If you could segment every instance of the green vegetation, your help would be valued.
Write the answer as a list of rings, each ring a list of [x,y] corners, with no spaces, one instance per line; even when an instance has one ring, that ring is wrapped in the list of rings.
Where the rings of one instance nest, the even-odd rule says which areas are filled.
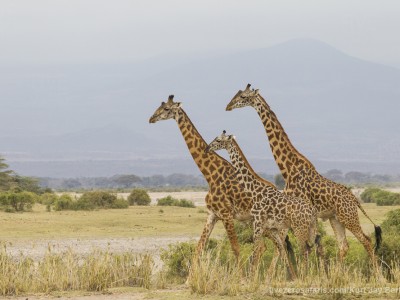
[[[256,273],[250,272],[251,258],[253,249],[251,228],[248,224],[236,223],[235,228],[238,232],[241,253],[240,264],[237,266],[227,238],[215,239],[225,232],[220,221],[217,225],[203,255],[197,260],[192,260],[197,242],[176,243],[161,251],[161,258],[164,263],[162,270],[153,268],[152,255],[136,255],[129,252],[116,254],[106,251],[95,251],[82,255],[70,250],[60,254],[48,252],[43,258],[35,258],[11,255],[5,246],[0,253],[0,296],[26,295],[36,293],[56,295],[65,291],[96,291],[104,293],[114,293],[116,288],[142,287],[148,289],[143,298],[150,299],[185,299],[202,295],[206,299],[217,299],[224,298],[241,299],[245,297],[255,299],[269,299],[288,296],[296,298],[291,291],[271,292],[270,289],[289,288],[305,289],[318,287],[326,289],[337,288],[396,288],[400,281],[399,255],[400,243],[398,236],[400,226],[400,210],[391,210],[391,207],[378,207],[373,202],[364,206],[368,214],[374,212],[372,218],[382,225],[383,233],[383,244],[377,255],[384,261],[382,265],[384,275],[389,279],[384,282],[376,279],[362,245],[353,238],[349,237],[350,249],[343,267],[338,262],[338,250],[335,238],[326,234],[323,239],[326,255],[326,266],[330,273],[326,274],[313,253],[310,258],[307,272],[298,264],[299,279],[288,282],[285,268],[279,263],[276,274],[267,280],[266,275],[274,250],[271,242],[266,238],[266,249]],[[33,214],[7,214],[1,211],[2,226],[0,230],[0,238],[12,242],[43,238],[121,237],[192,236],[198,238],[207,217],[203,214],[193,214],[190,208],[162,206],[164,213],[160,213],[160,206],[132,206],[125,210],[65,211],[45,211],[46,202],[54,203],[54,196],[42,194],[38,202],[44,203],[35,205]],[[343,295],[334,292],[331,299],[342,299]],[[385,298],[395,298],[397,294],[385,294]],[[296,254],[298,250],[295,240],[291,238]],[[188,279],[188,287],[180,285]],[[374,230],[369,221],[367,229]],[[313,296],[318,299],[326,294]],[[73,196],[69,196],[71,201],[75,201]],[[319,228],[324,231],[320,223]]]
[[[54,210],[58,211],[65,210],[84,210],[107,209],[117,209],[128,208],[129,205],[127,201],[123,199],[116,197],[118,195],[103,191],[92,191],[90,192],[85,192],[78,200],[73,200],[71,196],[67,194],[62,194],[59,198],[54,200]],[[49,201],[53,201],[52,197]]]
[[[28,257],[19,257],[17,260],[7,253],[7,247],[0,244],[0,295],[5,296],[10,296],[31,293],[45,293],[76,290],[93,291],[104,291],[110,288],[125,286],[137,286],[146,288],[150,288],[150,282],[153,264],[152,258],[148,255],[138,255],[130,253],[116,254],[105,251],[95,251],[83,257],[74,253],[71,248],[65,253],[59,254],[55,254],[50,251],[40,261],[36,262]]]
[[[371,202],[375,203],[379,206],[385,206],[400,205],[400,193],[396,193],[388,191],[383,190],[378,188],[367,188],[360,196],[363,201],[367,203]]]
[[[129,205],[138,205],[145,206],[150,205],[151,201],[151,199],[149,195],[146,190],[142,189],[133,189],[128,198]]]
[[[31,192],[2,192],[4,193],[0,193],[0,209],[1,209],[7,212],[19,212],[28,211],[32,210],[32,208],[35,202],[35,200],[38,196],[35,194]]]
[[[185,174],[172,174],[167,176],[159,175],[155,175],[147,177],[142,177],[132,174],[125,174],[109,177],[77,178],[40,178],[40,185],[46,187],[61,191],[79,191],[98,189],[116,189],[120,191],[127,191],[133,188],[149,188],[165,190],[198,189],[204,190],[207,186],[205,179],[201,176],[197,176]]]
[[[160,206],[175,206],[182,207],[195,208],[195,206],[193,202],[185,199],[176,199],[169,195],[163,198],[157,199],[157,205]]]
[[[34,178],[21,176],[17,174],[13,171],[8,169],[8,165],[4,162],[5,160],[0,155],[0,191],[7,191],[20,192],[25,191],[32,192],[38,194],[45,192],[38,184],[39,180]]]

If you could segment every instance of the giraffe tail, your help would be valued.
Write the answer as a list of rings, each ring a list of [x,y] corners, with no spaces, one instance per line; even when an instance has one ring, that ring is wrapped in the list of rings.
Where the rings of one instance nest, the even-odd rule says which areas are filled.
[[[289,256],[294,258],[294,250],[292,245],[289,239],[289,238],[288,234],[285,239],[286,247],[287,251],[289,255]]]
[[[358,206],[363,213],[371,222],[374,226],[375,232],[375,246],[374,248],[375,252],[379,249],[382,242],[382,230],[380,226],[375,224],[372,220],[367,214],[359,202],[358,201]]]

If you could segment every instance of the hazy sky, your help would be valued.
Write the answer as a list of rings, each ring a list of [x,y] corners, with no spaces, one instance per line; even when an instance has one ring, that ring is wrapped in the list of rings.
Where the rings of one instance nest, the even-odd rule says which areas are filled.
[[[265,47],[295,38],[315,38],[326,42],[352,55],[374,61],[400,65],[400,0],[338,0],[332,1],[308,0],[278,1],[258,0],[239,1],[231,0],[204,0],[200,1],[178,0],[146,0],[140,1],[126,0],[0,0],[0,63],[24,63],[119,62],[140,60],[144,58],[167,53],[202,54]]]

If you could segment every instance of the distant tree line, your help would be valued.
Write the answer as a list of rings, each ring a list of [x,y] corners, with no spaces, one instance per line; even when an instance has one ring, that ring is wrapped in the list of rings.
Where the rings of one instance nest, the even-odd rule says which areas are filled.
[[[100,189],[114,189],[127,190],[140,187],[145,188],[149,188],[184,187],[191,187],[198,188],[208,186],[205,180],[201,175],[173,174],[167,176],[161,175],[156,175],[145,177],[138,177],[140,176],[129,174],[131,175],[115,175],[111,177],[98,177],[66,178],[39,178],[40,186],[57,190],[77,190]]]
[[[192,175],[175,173],[170,175],[155,175],[146,177],[142,177],[131,174],[117,175],[110,177],[93,177],[71,178],[39,178],[39,185],[43,188],[49,188],[57,190],[80,190],[103,189],[113,189],[128,190],[134,188],[206,188],[207,184],[202,175]],[[322,174],[329,179],[348,185],[384,184],[393,183],[400,183],[400,175],[384,175],[356,172],[355,171],[346,173],[336,169],[334,169]],[[260,176],[274,183],[278,188],[283,189],[285,182],[280,174],[272,175],[259,172]]]
[[[353,171],[345,173],[341,171],[336,169],[332,169],[323,174],[325,177],[334,181],[346,184],[379,184],[396,183],[400,183],[400,174],[394,175],[389,175],[375,174]]]

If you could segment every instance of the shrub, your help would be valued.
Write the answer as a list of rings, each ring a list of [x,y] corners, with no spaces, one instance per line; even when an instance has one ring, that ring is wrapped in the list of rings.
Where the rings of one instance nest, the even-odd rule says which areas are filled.
[[[186,278],[189,274],[189,270],[191,261],[194,254],[196,250],[196,243],[183,242],[169,245],[167,249],[162,249],[160,256],[166,267],[168,275],[175,277],[179,277]]]
[[[194,208],[195,206],[193,202],[189,200],[183,199],[176,199],[169,195],[169,196],[163,198],[157,199],[157,205],[160,206],[174,206],[185,207]]]
[[[367,188],[361,193],[360,197],[363,202],[367,203],[374,202],[374,198],[373,195],[378,192],[382,190],[378,188]]]
[[[27,211],[31,210],[34,203],[35,203],[37,196],[33,193],[24,191],[22,192],[11,192],[1,193],[0,196],[0,204],[6,212],[18,212]]]
[[[38,198],[38,202],[44,205],[52,205],[57,201],[58,197],[56,194],[52,193],[49,193],[47,192],[43,194]]]
[[[399,193],[395,193],[377,188],[368,188],[360,195],[361,199],[365,202],[374,202],[379,206],[383,206],[400,205],[400,195]]]
[[[82,203],[81,206],[84,207],[93,208],[93,209],[98,207],[103,208],[110,208],[117,199],[117,196],[118,195],[103,191],[89,191],[91,192],[86,192],[78,199],[77,204],[80,202]]]
[[[163,198],[157,199],[157,205],[160,206],[173,206],[174,203],[176,199],[169,195],[170,196],[167,196]]]
[[[150,205],[151,201],[151,199],[149,195],[146,190],[142,189],[133,189],[128,198],[129,205],[138,205],[145,206]]]
[[[62,194],[56,201],[54,204],[54,208],[56,211],[67,210],[68,210],[72,209],[73,205],[73,201],[71,196],[67,194]]]
[[[110,208],[115,209],[124,209],[129,207],[129,205],[128,201],[125,201],[127,200],[121,198],[117,198],[112,204]]]
[[[126,208],[129,206],[127,201],[121,198],[119,198],[114,194],[103,191],[91,191],[83,194],[78,200],[74,201],[72,200],[71,196],[65,194],[60,197],[55,203],[54,210],[92,210],[100,208],[110,209],[121,208]]]
[[[400,209],[396,209],[396,210],[389,211],[386,215],[386,219],[382,222],[381,226],[384,233],[399,233],[400,231]]]

